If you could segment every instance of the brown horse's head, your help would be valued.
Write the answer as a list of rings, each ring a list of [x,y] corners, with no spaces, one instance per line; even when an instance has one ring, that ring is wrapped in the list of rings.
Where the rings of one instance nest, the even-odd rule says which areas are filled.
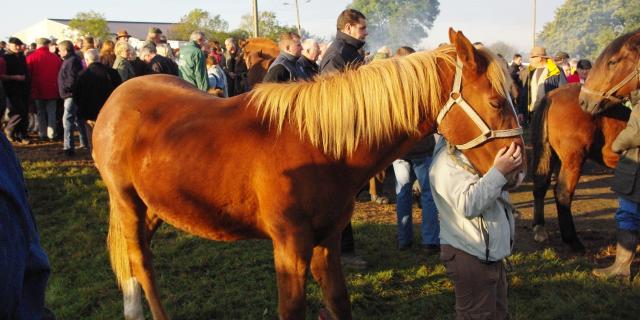
[[[582,109],[588,113],[595,114],[619,103],[630,96],[630,93],[640,87],[640,30],[619,37],[606,47],[597,59],[581,91],[579,99]]]
[[[451,77],[456,78],[453,74],[457,72],[461,74],[460,81],[453,80],[454,85],[446,104],[440,112],[437,119],[439,125],[438,130],[447,140],[450,144],[455,146],[465,154],[475,169],[484,175],[493,165],[494,159],[498,151],[514,142],[524,151],[524,142],[521,135],[522,131],[519,125],[509,92],[510,88],[510,78],[504,65],[490,52],[483,49],[477,50],[463,34],[450,29],[449,36],[457,54],[458,64],[461,68],[453,68]],[[511,185],[516,185],[524,176],[524,167],[512,175],[509,180]]]
[[[266,74],[270,65],[279,53],[279,48],[275,42],[266,38],[251,38],[242,46],[242,57],[247,69],[247,79],[249,87],[253,87],[255,84],[260,83]]]

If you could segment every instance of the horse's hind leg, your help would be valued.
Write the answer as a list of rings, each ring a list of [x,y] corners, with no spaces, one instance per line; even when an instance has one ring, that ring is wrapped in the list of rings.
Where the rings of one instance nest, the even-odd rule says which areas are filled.
[[[147,217],[147,208],[134,191],[118,193],[120,197],[112,197],[112,216],[116,214],[120,225],[119,232],[112,232],[110,227],[110,238],[120,237],[124,244],[126,252],[126,265],[129,269],[128,277],[119,276],[123,290],[125,313],[125,319],[143,319],[139,286],[143,288],[154,319],[168,319],[160,301],[152,266],[152,255],[149,247],[150,237],[150,231],[155,231],[161,220]],[[115,250],[111,244],[116,239],[110,241],[110,250]],[[112,262],[115,256],[112,252]]]
[[[314,248],[311,263],[311,271],[314,278],[318,283],[322,289],[324,302],[333,318],[338,319],[351,319],[351,308],[344,277],[340,261],[340,234],[336,234],[322,242]]]
[[[548,238],[548,234],[544,227],[545,224],[544,215],[545,197],[551,181],[552,170],[548,170],[548,172],[542,174],[534,173],[533,181],[534,187],[533,193],[534,197],[534,205],[533,226],[534,240],[537,242],[545,242]]]
[[[555,198],[560,229],[563,242],[569,244],[572,250],[577,252],[584,251],[584,246],[578,238],[576,232],[571,210],[572,199],[580,177],[582,164],[584,160],[583,156],[579,154],[575,154],[563,160],[561,169],[559,173],[555,189]]]

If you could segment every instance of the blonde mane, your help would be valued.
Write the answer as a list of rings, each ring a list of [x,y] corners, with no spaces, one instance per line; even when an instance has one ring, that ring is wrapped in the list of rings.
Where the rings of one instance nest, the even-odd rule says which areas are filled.
[[[342,73],[319,76],[314,81],[282,84],[264,83],[257,86],[251,93],[251,101],[266,120],[280,132],[286,122],[298,128],[301,138],[307,137],[314,146],[321,146],[326,154],[340,159],[344,154],[351,155],[361,142],[373,147],[389,140],[398,133],[418,134],[418,125],[421,120],[435,117],[444,103],[437,62],[438,58],[451,66],[455,64],[454,46],[444,46],[433,51],[415,53],[405,57],[375,61],[356,69],[349,69]],[[498,93],[505,96],[507,82],[506,71],[489,52],[480,51],[481,55],[488,61],[487,76]]]

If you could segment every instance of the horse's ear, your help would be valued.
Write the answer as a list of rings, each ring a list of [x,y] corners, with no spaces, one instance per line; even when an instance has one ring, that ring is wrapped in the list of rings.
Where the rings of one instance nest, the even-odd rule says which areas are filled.
[[[451,44],[455,44],[455,40],[457,35],[457,33],[451,26],[449,29],[449,39]]]
[[[456,34],[454,43],[456,50],[458,56],[462,62],[465,68],[473,70],[477,69],[476,59],[477,55],[477,51],[470,41],[467,39],[461,31]]]

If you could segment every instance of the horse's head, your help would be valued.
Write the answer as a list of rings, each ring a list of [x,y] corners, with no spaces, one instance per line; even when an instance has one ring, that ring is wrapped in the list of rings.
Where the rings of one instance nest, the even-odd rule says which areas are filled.
[[[450,29],[449,33],[450,41],[455,46],[457,58],[457,66],[450,69],[450,77],[453,83],[453,87],[449,94],[447,102],[438,115],[437,119],[439,132],[446,138],[449,143],[462,151],[480,174],[485,174],[493,165],[494,159],[498,151],[514,142],[521,147],[524,157],[524,142],[521,136],[522,132],[509,94],[510,84],[510,79],[504,65],[491,53],[483,49],[477,50],[463,34]],[[514,186],[520,183],[524,177],[525,167],[508,176],[510,186]]]
[[[251,38],[242,46],[242,58],[246,66],[247,74],[247,80],[250,87],[253,87],[255,84],[260,83],[266,74],[270,65],[279,53],[279,49],[276,43],[269,39],[263,38]]]
[[[603,50],[592,69],[581,90],[579,98],[582,109],[587,112],[592,114],[596,114],[612,106],[619,104],[623,100],[629,97],[632,92],[640,88],[640,30],[627,34],[616,39]]]
[[[261,51],[245,52],[243,55],[243,59],[245,63],[247,70],[247,78],[249,86],[252,87],[256,84],[261,82],[275,58],[265,54]]]

